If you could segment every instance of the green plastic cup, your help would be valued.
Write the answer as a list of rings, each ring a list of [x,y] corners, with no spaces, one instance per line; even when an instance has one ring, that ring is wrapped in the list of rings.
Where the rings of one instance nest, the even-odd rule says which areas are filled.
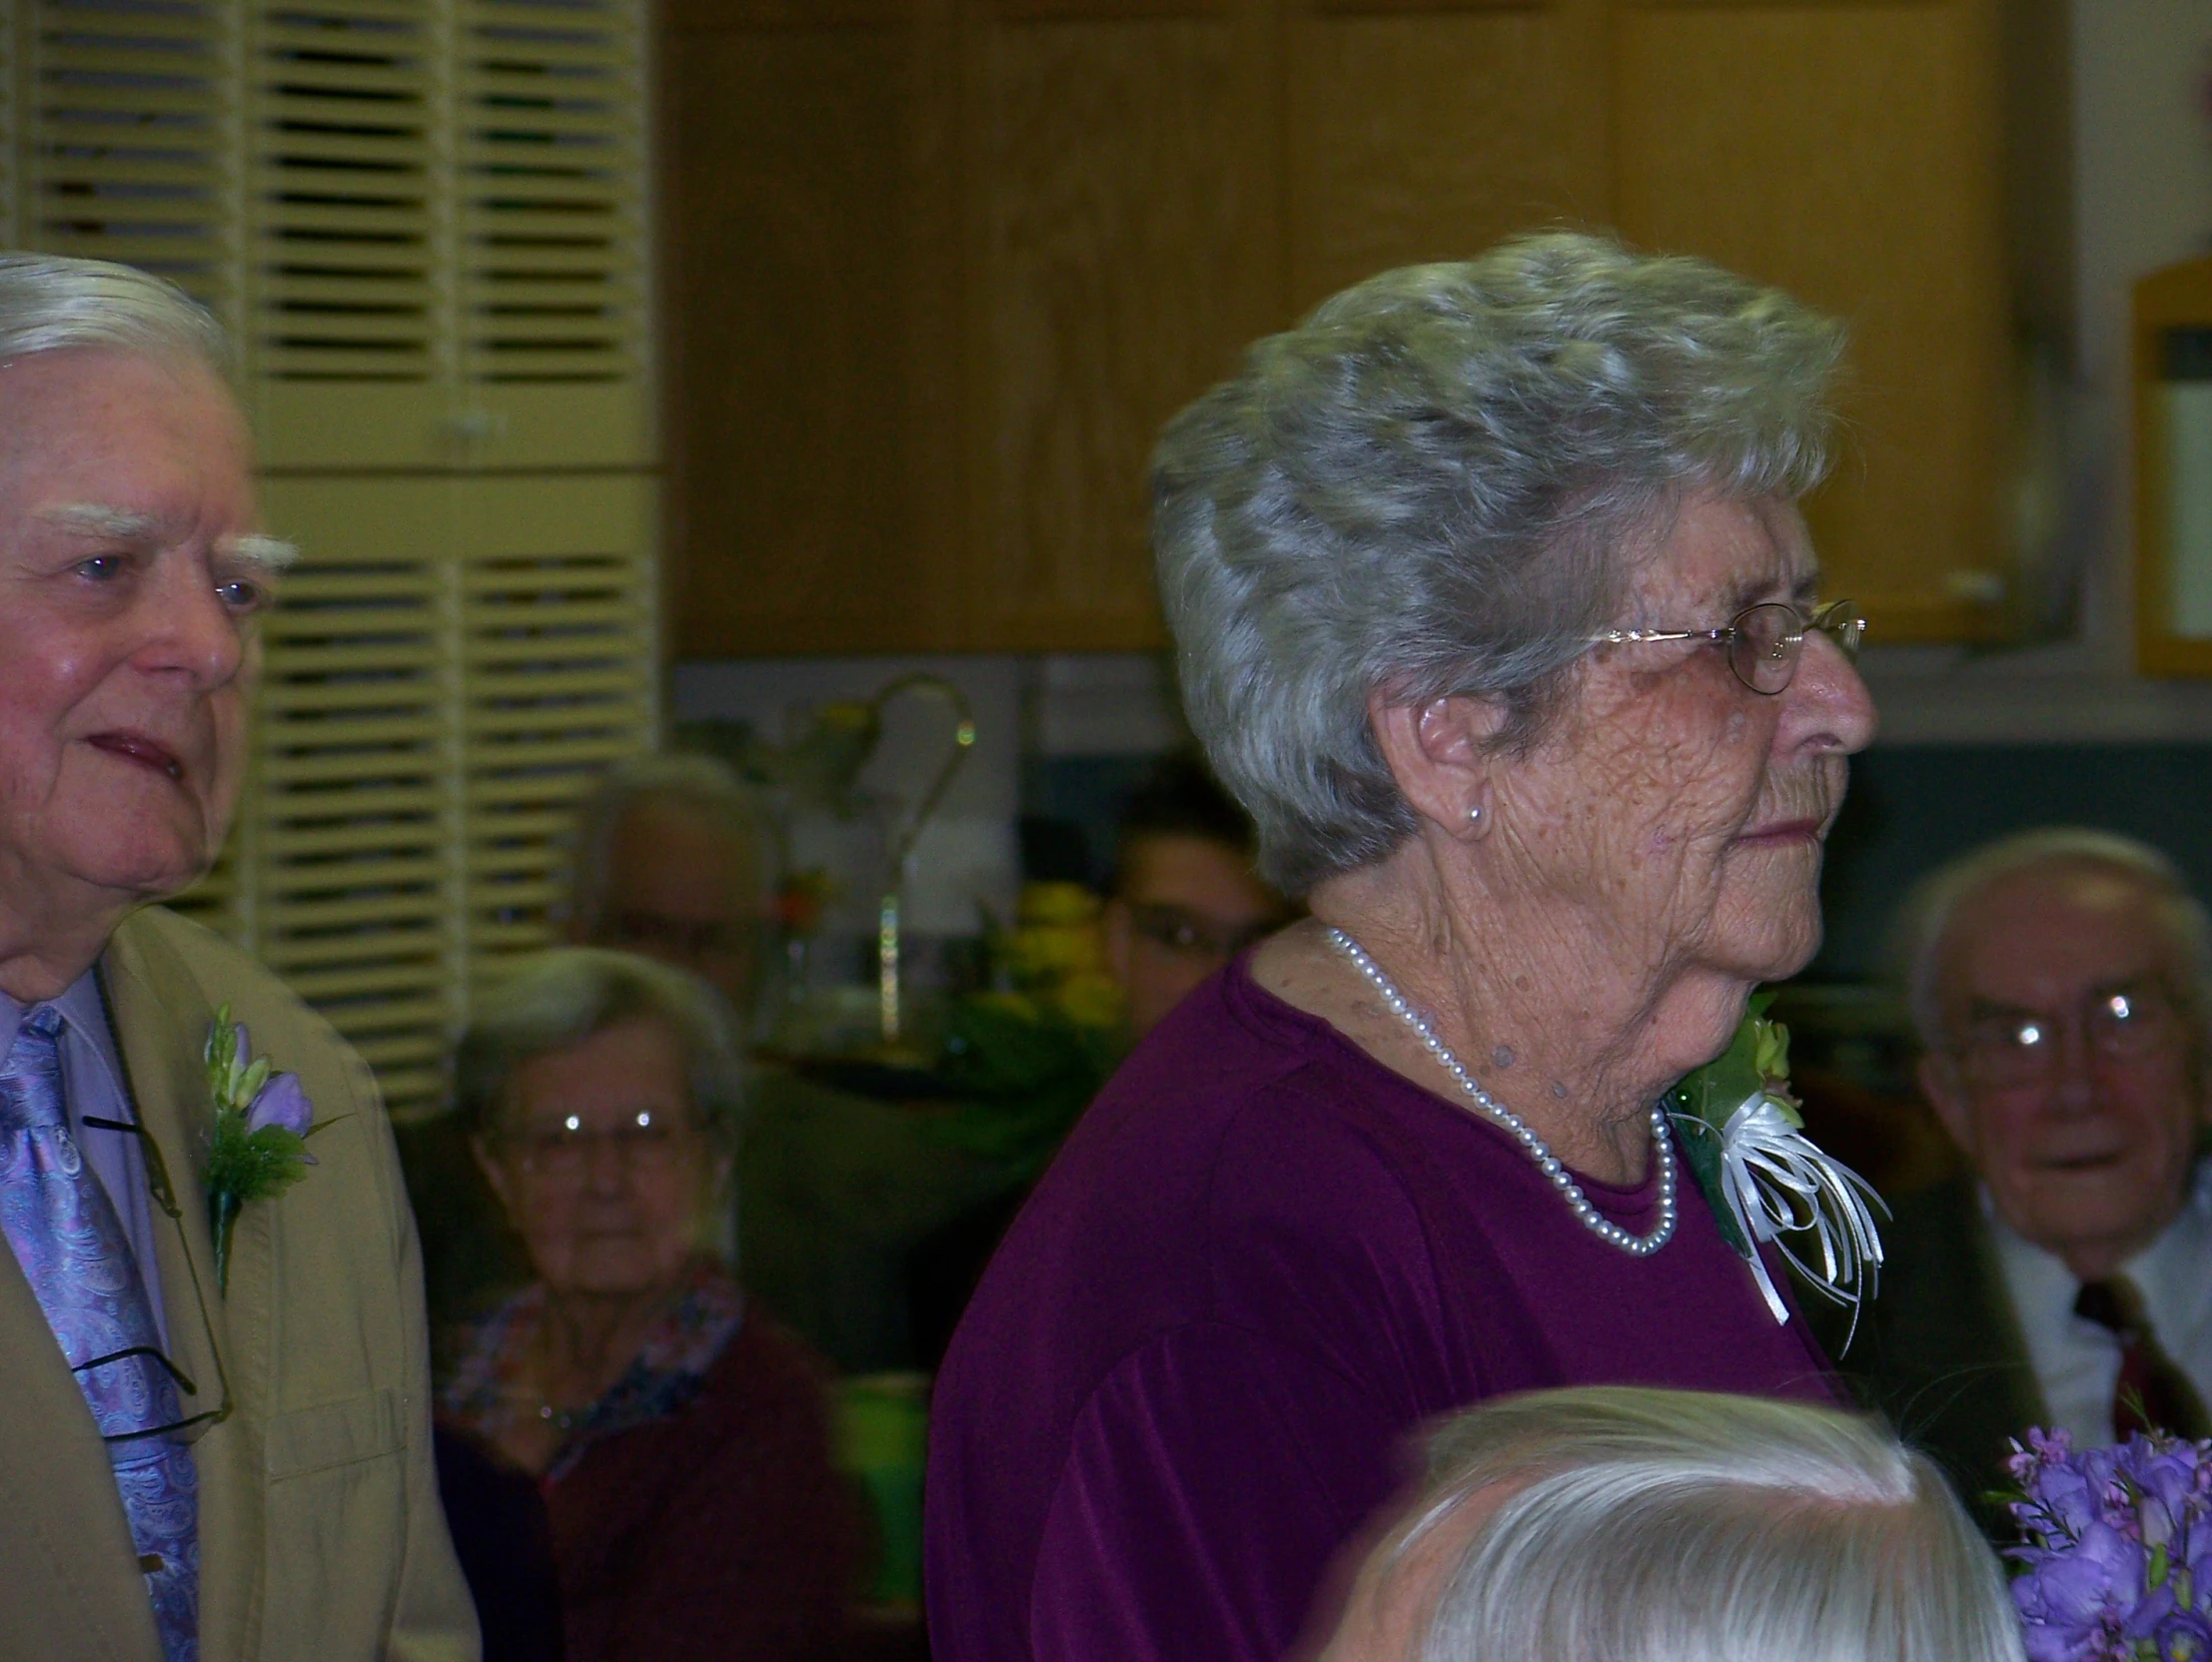
[[[930,1376],[917,1372],[889,1372],[855,1377],[839,1382],[836,1395],[837,1460],[840,1467],[857,1478],[866,1490],[877,1519],[881,1550],[869,1598],[877,1604],[916,1604],[920,1601],[922,1568],[922,1497]]]

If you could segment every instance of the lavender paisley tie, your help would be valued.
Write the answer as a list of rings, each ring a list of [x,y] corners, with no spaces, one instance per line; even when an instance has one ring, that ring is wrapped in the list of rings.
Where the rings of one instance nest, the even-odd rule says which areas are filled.
[[[169,1434],[145,1434],[182,1418],[177,1384],[154,1352],[160,1341],[146,1287],[111,1200],[83,1159],[66,1120],[58,1044],[64,1018],[50,1005],[28,1011],[0,1071],[0,1224],[104,1437],[168,1662],[196,1662],[199,1549],[197,1474],[191,1446]]]

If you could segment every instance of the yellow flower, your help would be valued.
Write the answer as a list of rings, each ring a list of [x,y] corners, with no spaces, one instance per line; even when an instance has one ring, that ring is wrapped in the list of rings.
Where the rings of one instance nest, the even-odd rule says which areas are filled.
[[[1096,972],[1079,972],[1069,976],[1058,989],[1055,1000],[1062,1013],[1078,1026],[1107,1030],[1119,1027],[1123,1016],[1123,999],[1120,987],[1110,976]]]
[[[1754,1041],[1754,1066],[1760,1078],[1771,1085],[1786,1085],[1788,1077],[1788,1032],[1786,1026],[1759,1018],[1752,1018]]]

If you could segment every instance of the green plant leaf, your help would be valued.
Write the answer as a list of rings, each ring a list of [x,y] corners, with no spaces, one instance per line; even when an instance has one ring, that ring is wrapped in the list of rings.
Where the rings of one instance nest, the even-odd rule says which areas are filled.
[[[1740,1255],[1748,1256],[1749,1246],[1724,1200],[1721,1184],[1722,1147],[1717,1129],[1685,1110],[1674,1114],[1674,1144],[1681,1163],[1706,1200],[1712,1216],[1726,1244]],[[1679,1096],[1669,1096],[1670,1109],[1679,1103]]]

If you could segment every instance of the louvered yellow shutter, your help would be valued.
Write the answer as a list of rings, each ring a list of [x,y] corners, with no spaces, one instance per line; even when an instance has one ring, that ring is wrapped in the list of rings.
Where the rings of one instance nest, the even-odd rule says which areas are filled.
[[[501,958],[551,942],[575,803],[609,763],[650,745],[655,721],[650,491],[642,478],[272,479],[265,509],[273,527],[319,526],[269,623],[255,783],[236,845],[254,880],[244,911],[249,944],[363,1050],[396,1109],[432,1106],[441,1089],[443,1054],[476,986]]]
[[[450,141],[441,87],[442,8],[421,0],[252,0],[245,49],[246,372],[265,465],[274,468],[436,467],[450,459],[446,430],[455,367],[451,346]]]
[[[543,465],[638,465],[649,459],[643,8],[613,0],[462,0],[457,67],[463,425],[483,460],[497,464],[524,453]]]
[[[656,608],[652,568],[653,501],[644,479],[614,478],[473,479],[458,486],[459,529],[467,553],[462,572],[463,793],[472,987],[504,957],[553,940],[575,805],[611,763],[651,746],[656,720],[656,676],[647,650]]]
[[[14,31],[20,102],[15,124],[15,241],[43,251],[127,262],[172,278],[232,325],[238,318],[237,121],[241,91],[233,70],[237,7],[220,3],[158,3],[154,0],[38,0],[23,6]]]
[[[467,946],[459,915],[459,667],[452,646],[459,601],[447,480],[273,479],[265,491],[265,513],[272,526],[315,525],[315,542],[265,625],[266,654],[253,783],[233,842],[251,881],[243,911],[248,946],[361,1049],[395,1108],[436,1099],[450,1028],[462,1016]]]
[[[251,371],[267,464],[277,468],[638,466],[649,460],[643,7],[632,0],[254,0],[247,41],[247,282],[251,295]]]

